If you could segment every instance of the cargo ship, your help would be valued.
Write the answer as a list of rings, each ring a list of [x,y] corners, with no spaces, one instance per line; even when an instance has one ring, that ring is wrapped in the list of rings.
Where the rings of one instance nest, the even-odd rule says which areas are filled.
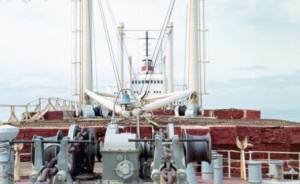
[[[159,50],[153,52],[152,58],[148,53],[148,30],[141,30],[146,32],[146,54],[139,74],[134,74],[131,67],[128,86],[125,85],[123,64],[124,60],[124,23],[119,24],[117,29],[118,53],[118,61],[115,61],[115,73],[117,90],[111,90],[110,94],[93,90],[91,28],[91,13],[92,1],[73,1],[74,16],[80,19],[73,26],[73,36],[76,41],[74,58],[72,63],[75,74],[75,92],[79,97],[79,101],[70,101],[58,98],[39,99],[26,105],[7,105],[10,109],[9,119],[2,124],[9,124],[18,127],[19,131],[14,141],[15,151],[21,162],[16,165],[14,180],[20,183],[60,183],[192,183],[238,183],[297,182],[299,176],[300,150],[300,127],[298,122],[269,119],[262,119],[260,110],[240,109],[205,109],[202,104],[203,86],[204,79],[199,76],[206,63],[205,58],[199,66],[199,36],[198,32],[199,24],[198,12],[201,4],[196,0],[190,0],[189,18],[189,76],[187,89],[183,91],[175,91],[173,81],[173,24],[169,21],[175,1],[171,1],[163,28],[159,30],[158,45],[162,44],[164,40],[168,40],[168,56],[160,59],[164,69],[156,74],[156,66]],[[50,160],[46,148],[35,146],[39,141],[45,141],[44,145],[52,143],[55,150],[50,151]],[[18,117],[15,111],[16,107],[24,109],[22,117]],[[63,147],[63,141],[66,136],[71,146]],[[65,171],[66,180],[61,181],[59,175]],[[261,176],[253,179],[253,173],[258,170]],[[0,180],[7,182],[11,181],[1,175]],[[219,157],[223,166],[221,170],[217,167],[220,163]],[[111,43],[108,42],[108,47],[112,53]],[[20,145],[23,149],[18,149],[16,145]],[[68,148],[68,152],[63,152],[64,148]],[[70,164],[62,162],[67,159]],[[207,30],[203,24],[202,30]],[[183,158],[185,164],[180,163]]]

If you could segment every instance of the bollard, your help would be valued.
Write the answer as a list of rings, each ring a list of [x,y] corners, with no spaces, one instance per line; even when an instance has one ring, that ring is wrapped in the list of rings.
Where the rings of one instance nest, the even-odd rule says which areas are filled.
[[[261,184],[262,182],[262,163],[259,161],[250,160],[248,163],[248,183],[251,184]]]
[[[222,161],[223,156],[219,154],[217,154],[216,156],[215,154],[214,167],[214,184],[223,184],[223,159]]]
[[[202,179],[205,180],[213,180],[214,178],[214,164],[213,160],[210,164],[208,162],[202,161],[201,163],[201,167]]]
[[[272,160],[270,161],[269,170],[269,174],[270,178],[274,179],[275,180],[283,180],[283,161],[281,160]]]
[[[7,142],[0,144],[0,183],[7,184],[13,184],[14,182],[14,154],[13,147]]]

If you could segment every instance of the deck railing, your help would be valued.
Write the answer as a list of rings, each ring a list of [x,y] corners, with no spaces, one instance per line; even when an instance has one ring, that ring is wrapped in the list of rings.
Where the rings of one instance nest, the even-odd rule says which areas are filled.
[[[245,152],[246,163],[248,163],[250,159],[251,160],[261,161],[263,165],[262,164],[262,169],[266,169],[269,170],[269,168],[271,161],[276,160],[282,160],[285,165],[285,163],[287,164],[289,168],[294,168],[297,172],[298,170],[298,178],[300,178],[300,169],[299,171],[300,165],[300,153],[298,152],[287,152],[267,151],[247,151],[249,152]],[[236,150],[217,150],[218,153],[223,155],[223,162],[227,164],[223,164],[223,168],[227,168],[227,172],[228,178],[231,178],[233,169],[240,171],[240,164],[241,160],[239,159],[240,157],[241,152]],[[258,154],[262,154],[268,156],[265,158],[255,158],[255,154],[256,156]],[[246,164],[246,171],[248,171],[248,164]],[[233,154],[235,154],[235,158],[232,157]],[[285,174],[289,174],[288,172],[284,172]],[[239,164],[234,164],[237,163]]]
[[[48,111],[75,111],[75,108],[79,106],[79,103],[76,101],[67,100],[59,98],[54,98],[50,97],[52,98],[39,98],[35,100],[24,105],[10,105],[0,104],[0,117],[4,115],[9,118],[7,120],[3,120],[1,121],[12,123],[14,123],[22,121],[30,121],[39,119],[43,118],[43,115]],[[21,113],[21,115],[18,115],[17,111]],[[2,114],[5,112],[7,114]]]

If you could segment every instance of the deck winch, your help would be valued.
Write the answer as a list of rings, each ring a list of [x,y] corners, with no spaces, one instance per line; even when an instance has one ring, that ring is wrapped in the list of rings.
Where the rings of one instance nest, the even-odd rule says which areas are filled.
[[[98,176],[93,172],[95,160],[95,155],[99,156],[99,143],[95,144],[94,137],[94,132],[93,128],[86,129],[82,129],[76,125],[72,125],[69,129],[68,136],[62,137],[60,130],[55,137],[44,138],[40,136],[34,136],[32,150],[33,170],[30,176],[31,182],[36,183],[50,182],[50,178],[54,178],[54,183],[72,183],[74,179],[92,179]]]
[[[211,143],[210,134],[202,136],[196,136],[190,135],[185,132],[185,137],[180,140],[179,136],[174,134],[175,130],[173,124],[168,124],[168,125],[165,131],[161,129],[153,134],[154,139],[131,139],[128,141],[135,142],[144,142],[145,146],[146,141],[152,145],[143,147],[144,151],[142,151],[148,153],[151,147],[154,151],[151,156],[153,161],[150,176],[154,183],[158,184],[163,182],[168,183],[174,183],[187,184],[190,179],[189,177],[195,178],[193,175],[188,175],[186,171],[188,163],[199,161],[197,162],[204,161],[211,162]],[[140,163],[142,169],[143,167],[143,163]]]

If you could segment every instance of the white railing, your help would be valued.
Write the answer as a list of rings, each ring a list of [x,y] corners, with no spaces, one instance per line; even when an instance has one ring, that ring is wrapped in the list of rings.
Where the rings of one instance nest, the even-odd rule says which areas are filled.
[[[38,119],[42,119],[44,114],[48,111],[75,111],[75,108],[79,106],[79,103],[76,101],[67,100],[59,98],[39,98],[25,105],[6,105],[0,104],[0,113],[3,117],[4,114],[8,119],[3,121],[5,122],[14,123],[22,121],[29,121]],[[20,114],[22,115],[18,115],[17,111],[22,113]],[[6,112],[6,114],[1,113]]]
[[[249,155],[249,159],[252,160],[253,156],[253,155],[258,154],[267,154],[267,159],[255,159],[267,164],[270,165],[271,160],[280,160],[278,159],[272,159],[272,155],[277,155],[275,156],[281,155],[287,157],[287,159],[279,159],[281,160],[289,166],[297,170],[298,172],[298,176],[300,179],[300,174],[299,170],[300,166],[300,152],[285,152],[267,151],[251,151],[247,152]],[[293,163],[296,163],[294,166]],[[294,159],[293,157],[294,155]],[[295,159],[296,158],[298,159]],[[296,165],[298,166],[295,166]]]
[[[300,179],[300,169],[299,171],[300,165],[300,152],[287,152],[267,151],[247,151],[249,152],[245,152],[246,163],[248,163],[248,161],[253,159],[257,161],[261,161],[262,163],[268,165],[266,166],[262,166],[262,169],[269,169],[270,164],[272,160],[280,160],[278,159],[272,159],[272,155],[276,155],[277,157],[278,158],[279,154],[283,156],[281,160],[285,163],[291,167],[292,167],[298,171],[298,176]],[[231,178],[232,173],[232,169],[240,170],[240,164],[241,160],[239,159],[240,157],[241,152],[236,150],[216,150],[218,153],[223,155],[223,161],[227,162],[226,166],[224,163],[223,167],[228,169],[227,170],[228,178]],[[262,159],[258,159],[253,156],[256,154],[262,154],[267,155],[267,158]],[[232,155],[233,154],[238,154],[237,157],[239,158],[233,160]],[[234,164],[232,163],[238,163],[238,166],[233,166]],[[248,170],[248,164],[246,164],[246,170]],[[297,163],[298,164],[293,164],[293,163]]]
[[[223,162],[224,164],[224,161],[227,161],[227,165],[223,164],[223,165],[223,167],[228,168],[228,178],[231,178],[231,170],[234,169],[240,170],[240,167],[236,167],[231,165],[235,165],[231,163],[239,163],[240,166],[240,159],[233,159],[232,157],[232,153],[238,154],[238,157],[240,157],[240,153],[242,152],[235,150],[216,150],[218,153],[223,155]],[[227,157],[224,156],[227,154]]]

